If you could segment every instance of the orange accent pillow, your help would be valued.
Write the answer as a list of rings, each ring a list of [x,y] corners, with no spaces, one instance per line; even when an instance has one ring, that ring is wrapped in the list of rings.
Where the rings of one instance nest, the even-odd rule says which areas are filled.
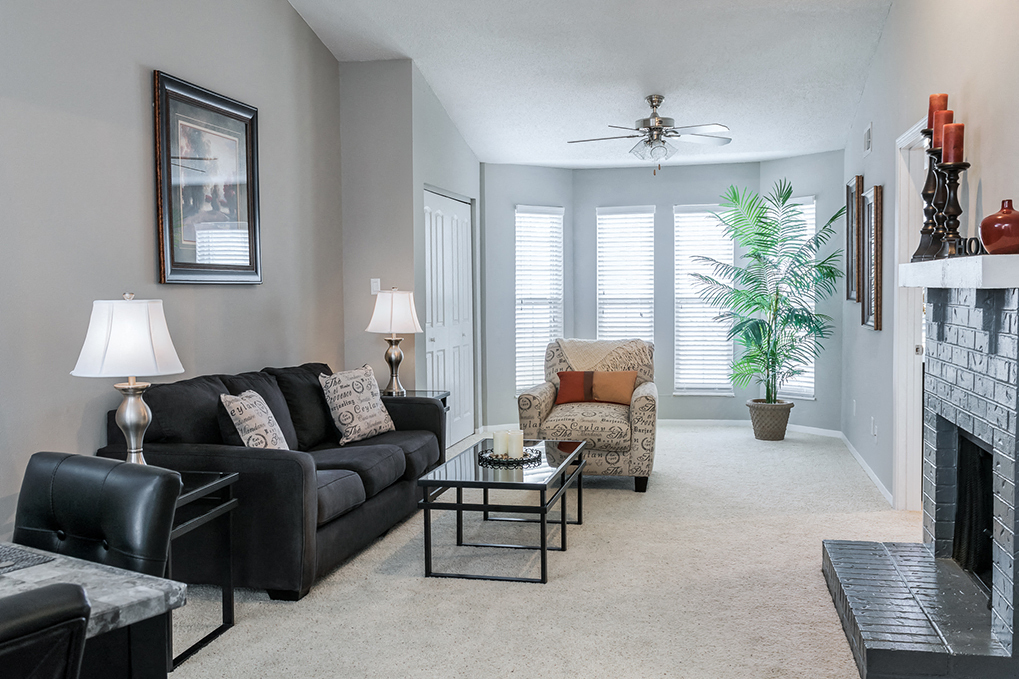
[[[556,404],[593,401],[592,386],[592,379],[593,373],[578,371],[563,371],[558,373],[560,384],[557,395]]]
[[[595,372],[593,382],[593,396],[595,401],[615,403],[626,405],[630,405],[637,375],[636,371],[614,371],[610,372]]]
[[[555,404],[577,402],[608,402],[629,405],[636,380],[636,371],[563,371],[558,373],[560,384]]]

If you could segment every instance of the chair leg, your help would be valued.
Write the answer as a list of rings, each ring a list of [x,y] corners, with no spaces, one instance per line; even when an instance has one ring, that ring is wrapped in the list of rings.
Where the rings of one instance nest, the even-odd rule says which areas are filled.
[[[649,476],[634,476],[635,488],[635,492],[643,493],[647,491]]]

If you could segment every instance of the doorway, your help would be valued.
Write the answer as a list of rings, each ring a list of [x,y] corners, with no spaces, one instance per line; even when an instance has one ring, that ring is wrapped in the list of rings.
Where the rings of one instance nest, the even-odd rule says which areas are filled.
[[[893,456],[893,504],[896,509],[919,511],[922,507],[923,401],[924,333],[924,288],[898,287],[899,264],[909,262],[919,243],[919,232],[924,220],[923,203],[920,192],[926,180],[927,162],[924,137],[920,134],[926,123],[925,118],[897,139],[895,201],[896,205],[894,274],[895,286],[895,300],[893,366],[894,451]]]
[[[432,191],[424,190],[425,235],[425,320],[424,329],[426,390],[449,390],[447,421],[447,447],[475,433],[474,322],[473,250],[471,204]]]

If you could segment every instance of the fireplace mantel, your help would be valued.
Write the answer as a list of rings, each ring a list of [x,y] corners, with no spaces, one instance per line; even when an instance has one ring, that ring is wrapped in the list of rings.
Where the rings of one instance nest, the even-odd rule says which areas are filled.
[[[905,287],[975,289],[988,289],[1019,288],[1019,255],[984,255],[960,257],[922,262],[900,264],[898,272],[898,286]]]

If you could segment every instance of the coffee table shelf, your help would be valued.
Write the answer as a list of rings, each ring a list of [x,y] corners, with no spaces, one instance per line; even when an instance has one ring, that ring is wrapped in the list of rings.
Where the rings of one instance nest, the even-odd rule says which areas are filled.
[[[417,484],[423,488],[424,497],[418,504],[424,512],[425,577],[442,577],[540,583],[548,583],[547,554],[548,550],[565,551],[567,547],[567,523],[582,524],[583,469],[587,463],[582,457],[584,442],[562,441],[525,441],[525,446],[541,449],[541,463],[536,466],[513,468],[494,468],[481,465],[481,453],[492,450],[493,440],[485,439],[420,478]],[[540,550],[541,578],[437,572],[432,568],[432,538],[431,513],[432,509],[456,511],[457,546]],[[540,524],[540,545],[529,545],[465,542],[463,538],[463,512],[479,512],[485,521],[528,521]],[[538,504],[490,503],[490,490],[537,491]],[[558,502],[560,506],[560,546],[550,548],[547,543],[548,513]],[[577,521],[568,521],[565,500],[567,490],[575,485],[577,493]],[[464,502],[463,493],[465,488],[483,489],[483,503]],[[537,519],[492,517],[491,512],[537,514]],[[438,501],[439,496],[449,489],[456,489],[456,502]]]

